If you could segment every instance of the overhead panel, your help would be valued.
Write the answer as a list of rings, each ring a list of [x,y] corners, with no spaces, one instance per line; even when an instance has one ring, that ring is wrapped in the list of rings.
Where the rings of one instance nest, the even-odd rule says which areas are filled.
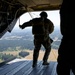
[[[37,5],[32,1],[34,0],[17,0],[25,6],[27,5],[28,7]]]
[[[41,7],[41,11],[43,9],[47,10],[46,9],[50,10],[51,9],[57,9],[55,8],[60,9],[58,7],[61,5],[62,1],[63,0],[17,0],[25,6],[27,6],[27,8],[32,8],[35,12],[35,10],[39,10]]]

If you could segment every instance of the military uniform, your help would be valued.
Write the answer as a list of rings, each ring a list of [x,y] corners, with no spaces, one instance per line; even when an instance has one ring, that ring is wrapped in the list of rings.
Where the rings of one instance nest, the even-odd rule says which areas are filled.
[[[41,47],[42,44],[45,48],[46,49],[45,52],[43,59],[43,62],[47,62],[47,60],[51,50],[51,43],[54,41],[49,37],[49,33],[50,35],[52,33],[54,29],[54,25],[53,24],[49,19],[45,18],[44,19],[41,17],[39,18],[35,18],[31,20],[28,22],[24,23],[21,27],[22,28],[29,27],[27,26],[32,26],[32,33],[34,36],[34,47],[33,60],[33,66],[34,68],[37,63],[37,60],[39,55],[39,51]],[[43,30],[42,31],[42,29],[43,29]]]

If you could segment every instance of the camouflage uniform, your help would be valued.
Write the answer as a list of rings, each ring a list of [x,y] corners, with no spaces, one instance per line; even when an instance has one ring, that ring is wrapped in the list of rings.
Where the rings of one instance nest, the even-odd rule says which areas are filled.
[[[49,19],[46,18],[45,17],[43,22],[41,17],[39,18],[35,18],[31,20],[28,22],[24,23],[21,27],[22,28],[24,28],[28,26],[32,26],[32,34],[34,35],[34,45],[35,49],[34,47],[33,60],[33,62],[34,66],[37,62],[37,60],[39,55],[39,51],[41,47],[42,44],[45,48],[46,49],[45,52],[43,59],[44,63],[46,60],[46,63],[51,50],[51,47],[52,39],[50,39],[49,34],[51,34],[52,33],[54,29],[54,25],[53,24]],[[44,24],[45,31],[42,35],[41,33],[42,33],[40,29],[41,28],[37,28],[36,30],[34,27],[34,26],[37,27],[37,26],[41,27],[42,23],[44,23],[43,26]],[[35,29],[35,31],[36,32],[33,31]],[[36,33],[39,32],[39,34]],[[33,29],[33,28],[34,28],[34,29]]]

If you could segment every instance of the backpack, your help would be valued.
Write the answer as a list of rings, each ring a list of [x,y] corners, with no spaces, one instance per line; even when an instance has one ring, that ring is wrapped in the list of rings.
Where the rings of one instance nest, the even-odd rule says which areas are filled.
[[[37,35],[43,35],[45,32],[45,28],[43,23],[40,18],[36,18],[38,19],[34,19],[33,22],[34,24],[32,26],[32,34]]]

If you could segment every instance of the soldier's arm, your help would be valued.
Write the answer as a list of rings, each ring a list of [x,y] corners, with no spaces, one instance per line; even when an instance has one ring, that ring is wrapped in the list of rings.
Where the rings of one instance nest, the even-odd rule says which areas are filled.
[[[54,30],[54,25],[52,21],[49,21],[49,33],[51,34]]]
[[[24,29],[26,27],[32,26],[33,24],[32,20],[31,20],[27,22],[26,22],[21,25],[18,26],[22,29]]]

